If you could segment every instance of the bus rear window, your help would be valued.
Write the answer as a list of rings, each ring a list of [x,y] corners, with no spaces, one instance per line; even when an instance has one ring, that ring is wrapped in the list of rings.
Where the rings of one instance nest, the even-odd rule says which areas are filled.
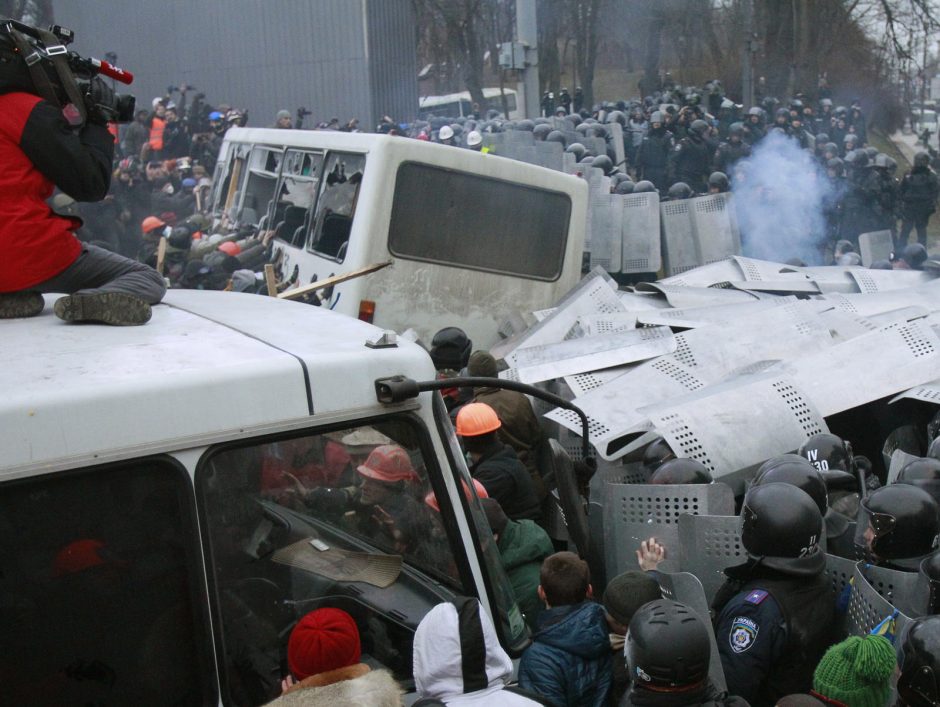
[[[560,276],[564,260],[571,209],[571,199],[565,194],[417,163],[404,163],[398,168],[389,233],[389,249],[396,257],[437,263],[552,282]]]

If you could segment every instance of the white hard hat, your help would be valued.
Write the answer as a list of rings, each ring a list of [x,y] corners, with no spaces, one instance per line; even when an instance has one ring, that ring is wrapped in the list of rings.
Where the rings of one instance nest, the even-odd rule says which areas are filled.
[[[466,141],[467,146],[473,147],[482,143],[482,134],[478,131],[474,130],[469,132],[467,136]]]
[[[445,125],[439,129],[439,140],[446,140],[454,137],[454,133],[453,129],[449,125]]]

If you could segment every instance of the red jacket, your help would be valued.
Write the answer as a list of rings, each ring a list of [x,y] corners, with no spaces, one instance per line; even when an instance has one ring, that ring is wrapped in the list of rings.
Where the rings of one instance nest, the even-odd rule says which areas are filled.
[[[16,92],[0,95],[0,247],[0,292],[13,292],[37,285],[60,273],[75,261],[81,251],[81,246],[73,231],[81,225],[80,221],[55,215],[46,202],[56,186],[78,201],[98,201],[108,192],[113,152],[113,139],[104,125],[87,125],[77,133],[69,127],[59,109],[35,95]]]

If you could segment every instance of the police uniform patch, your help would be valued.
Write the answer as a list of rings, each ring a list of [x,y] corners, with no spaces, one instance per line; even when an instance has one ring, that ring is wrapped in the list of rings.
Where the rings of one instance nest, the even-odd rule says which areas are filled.
[[[745,597],[745,602],[755,605],[759,605],[761,603],[766,599],[769,594],[768,592],[764,590],[756,589],[748,594],[746,598]]]
[[[729,636],[729,643],[732,649],[736,653],[741,653],[749,649],[755,643],[759,630],[758,625],[751,619],[744,617],[738,617],[733,620]]]

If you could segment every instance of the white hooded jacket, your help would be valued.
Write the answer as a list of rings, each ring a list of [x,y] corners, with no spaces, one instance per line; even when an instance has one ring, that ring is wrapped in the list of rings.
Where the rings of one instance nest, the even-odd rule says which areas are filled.
[[[499,644],[494,625],[477,600],[465,600],[459,608],[450,602],[436,605],[417,626],[413,645],[414,675],[417,692],[421,698],[435,698],[451,706],[485,705],[491,707],[537,705],[541,703],[504,689],[512,676],[513,662]]]

